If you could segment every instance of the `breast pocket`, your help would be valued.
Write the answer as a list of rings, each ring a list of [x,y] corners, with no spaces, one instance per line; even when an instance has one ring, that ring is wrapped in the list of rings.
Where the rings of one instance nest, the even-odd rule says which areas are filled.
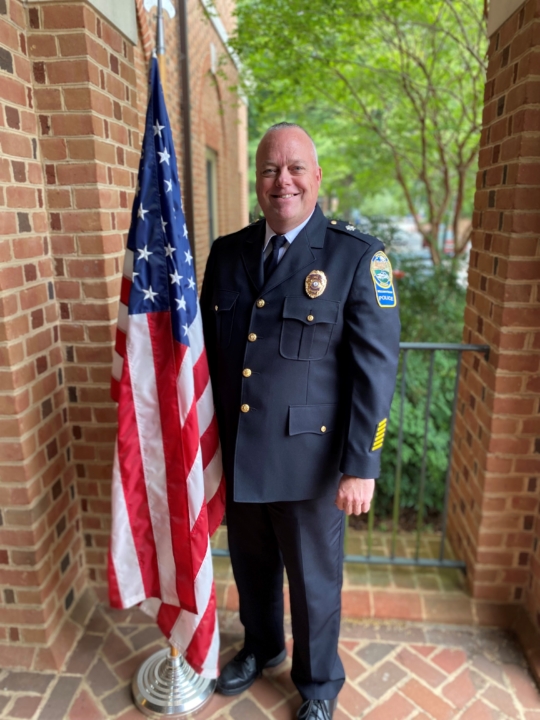
[[[214,294],[212,303],[216,318],[216,329],[218,346],[222,348],[226,348],[230,345],[236,301],[240,292],[223,290],[216,290]]]
[[[327,354],[333,330],[337,322],[340,303],[333,301],[300,297],[287,297],[284,304],[282,326],[280,342],[280,354],[287,359],[304,360],[315,360],[323,358]]]

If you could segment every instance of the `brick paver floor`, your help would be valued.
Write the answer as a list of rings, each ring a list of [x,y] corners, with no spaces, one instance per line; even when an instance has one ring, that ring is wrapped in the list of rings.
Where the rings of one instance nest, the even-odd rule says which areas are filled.
[[[513,636],[505,631],[471,627],[368,620],[343,621],[340,648],[348,679],[341,693],[335,720],[357,719],[370,720],[540,720],[540,695],[528,671],[521,651]],[[99,604],[85,623],[84,631],[60,674],[14,671],[0,671],[0,717],[39,720],[140,720],[144,717],[132,705],[129,682],[142,660],[165,644],[158,630],[140,611],[113,611]],[[293,644],[288,634],[289,657],[283,665],[265,673],[248,692],[231,699],[216,695],[196,717],[200,720],[293,720],[300,701],[290,678],[290,652]],[[241,646],[241,627],[236,613],[221,611],[220,616],[222,635],[222,662],[228,660]]]

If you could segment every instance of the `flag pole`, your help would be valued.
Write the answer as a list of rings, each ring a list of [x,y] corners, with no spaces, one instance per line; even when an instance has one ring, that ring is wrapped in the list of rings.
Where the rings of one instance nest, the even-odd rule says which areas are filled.
[[[165,44],[164,25],[162,0],[157,0],[156,31],[156,52],[159,66],[160,78],[164,93],[166,90],[166,75],[165,52]]]
[[[173,718],[182,718],[197,712],[211,699],[216,687],[216,680],[203,677],[195,672],[174,645],[169,643],[169,647],[156,652],[144,661],[135,674],[132,683],[132,692],[136,706],[144,715],[157,720],[164,717]],[[156,33],[156,45],[155,52],[158,62],[161,84],[165,93],[166,72],[165,61],[165,42],[162,0],[157,0]]]

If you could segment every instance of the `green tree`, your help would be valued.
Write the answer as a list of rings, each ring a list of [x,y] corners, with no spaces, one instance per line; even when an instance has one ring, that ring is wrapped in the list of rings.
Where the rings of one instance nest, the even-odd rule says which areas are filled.
[[[470,226],[463,228],[462,217],[471,215],[470,193],[478,150],[485,68],[486,37],[483,0],[272,0],[237,0],[238,28],[232,44],[245,65],[245,88],[259,121],[267,123],[285,118],[302,122],[324,141],[325,171],[335,192],[347,195],[347,187],[360,186],[374,193],[388,185],[388,177],[393,177],[400,187],[406,205],[429,248],[435,265],[441,261],[438,239],[440,227],[449,223],[454,231],[456,255],[463,251],[469,236]]]

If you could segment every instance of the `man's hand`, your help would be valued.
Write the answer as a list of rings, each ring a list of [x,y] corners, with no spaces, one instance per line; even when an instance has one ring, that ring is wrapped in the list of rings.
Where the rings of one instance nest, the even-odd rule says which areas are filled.
[[[353,514],[358,515],[369,512],[374,492],[375,483],[374,479],[363,479],[347,475],[343,475],[340,481],[335,503],[338,509],[342,510],[348,515]]]

